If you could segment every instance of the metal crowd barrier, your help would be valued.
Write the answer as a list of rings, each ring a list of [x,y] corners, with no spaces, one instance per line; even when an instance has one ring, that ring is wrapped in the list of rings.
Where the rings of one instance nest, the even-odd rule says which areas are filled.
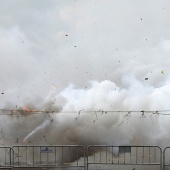
[[[8,169],[31,168],[47,168],[64,169],[85,170],[98,169],[96,170],[105,169],[122,169],[120,170],[129,169],[133,169],[144,170],[142,169],[166,170],[170,169],[170,147],[166,147],[163,152],[160,147],[156,146],[118,146],[98,145],[94,145],[88,146],[85,150],[85,147],[81,145],[59,145],[55,146],[51,145],[52,146],[20,146],[6,147],[0,146],[0,169]]]
[[[170,147],[166,147],[163,152],[163,170],[169,170],[170,168]]]
[[[85,150],[84,146],[78,145],[67,145],[61,146],[57,145],[59,146],[22,146],[4,147],[0,147],[0,169],[31,168],[45,168],[72,169],[76,170],[77,169],[81,170],[85,169]]]
[[[12,163],[13,168],[60,168],[65,169],[69,168],[76,169],[85,169],[85,150],[84,146],[80,145],[65,145],[61,146],[57,145],[59,146],[14,146],[12,147],[13,151],[12,160],[13,158],[13,165]]]
[[[0,169],[12,169],[11,164],[12,164],[11,159],[11,155],[12,151],[11,147],[5,147],[1,146],[0,149]]]
[[[162,168],[162,152],[160,147],[156,146],[118,146],[98,145],[93,145],[88,147],[88,154],[87,159],[88,157],[87,165],[87,169],[104,169],[102,168],[108,169],[112,169],[117,167],[117,169],[127,169],[127,165],[129,168],[136,169],[140,169],[142,170],[147,168],[149,169],[153,168],[156,170],[161,170]]]

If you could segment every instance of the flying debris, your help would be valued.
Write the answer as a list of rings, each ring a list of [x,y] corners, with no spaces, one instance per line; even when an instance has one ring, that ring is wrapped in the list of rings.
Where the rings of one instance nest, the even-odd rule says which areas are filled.
[[[131,111],[127,111],[129,112],[124,116],[127,117],[131,117]]]
[[[78,114],[79,115],[81,114],[79,113],[85,109],[83,109],[79,111]]]
[[[145,115],[144,111],[140,111],[142,112],[142,114],[140,118],[146,118]]]
[[[53,84],[51,84],[51,87],[56,89],[57,87]]]
[[[124,119],[123,121],[117,126],[121,126],[124,122]]]
[[[98,117],[96,112],[95,110],[96,120],[98,120]]]
[[[162,69],[161,74],[164,74],[164,71]]]
[[[24,41],[19,35],[18,38],[22,41],[20,42],[24,43]]]

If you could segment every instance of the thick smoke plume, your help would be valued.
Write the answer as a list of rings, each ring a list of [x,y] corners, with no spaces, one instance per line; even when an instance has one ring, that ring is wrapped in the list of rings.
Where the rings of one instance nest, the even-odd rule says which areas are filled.
[[[159,98],[156,98],[156,95],[162,96],[169,93],[169,83],[161,87],[156,89],[148,85],[141,85],[141,92],[132,92],[131,85],[127,88],[121,88],[115,85],[113,82],[106,80],[107,81],[98,82],[94,81],[90,83],[90,87],[87,89],[78,89],[71,85],[58,94],[54,95],[55,91],[53,89],[47,99],[48,101],[44,104],[45,108],[36,108],[40,111],[35,112],[25,111],[28,114],[15,114],[17,113],[9,115],[2,115],[1,121],[2,129],[1,134],[6,135],[1,138],[1,144],[9,145],[10,144],[23,144],[24,141],[33,144],[79,144],[87,146],[93,144],[125,145],[163,145],[168,144],[169,140],[168,136],[169,132],[166,130],[168,127],[168,116],[162,116],[163,112],[157,110],[167,110],[167,104],[168,96],[163,98],[161,104]],[[135,83],[139,83],[136,79]],[[59,109],[56,112],[55,108]]]
[[[156,0],[136,2],[132,0],[124,1],[112,1],[114,0],[101,1],[97,0],[91,1],[69,0],[71,1],[54,1],[48,2],[44,0],[40,3],[33,0],[26,1],[14,0],[16,1],[5,0],[0,7],[0,83],[0,144],[4,146],[11,145],[30,145],[43,144],[47,145],[68,144],[79,144],[87,146],[93,144],[128,145],[158,145],[163,148],[170,144],[169,123],[170,106],[168,102],[170,94],[170,60],[169,56],[170,48],[170,36],[169,32],[170,28],[169,20],[170,14],[170,0]]]

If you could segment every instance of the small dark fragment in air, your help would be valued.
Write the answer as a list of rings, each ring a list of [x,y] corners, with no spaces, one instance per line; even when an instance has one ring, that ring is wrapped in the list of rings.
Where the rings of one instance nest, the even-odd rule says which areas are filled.
[[[0,93],[3,94],[5,93]]]
[[[64,36],[69,36],[67,34]]]
[[[148,78],[145,78],[145,80],[148,80]]]
[[[78,46],[73,46],[76,47]]]

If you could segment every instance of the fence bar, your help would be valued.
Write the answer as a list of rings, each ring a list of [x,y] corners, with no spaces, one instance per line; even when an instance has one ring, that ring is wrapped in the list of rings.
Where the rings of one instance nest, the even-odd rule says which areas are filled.
[[[12,153],[14,152],[11,151],[11,147],[5,146],[0,146],[0,169],[12,169],[12,162],[11,157],[12,159],[11,154]]]
[[[83,169],[85,170],[85,147],[81,145],[57,145],[55,146],[52,145],[48,146],[13,146],[12,148],[13,152],[13,156],[11,157],[14,161],[13,162],[13,168],[60,168],[64,169],[65,168]],[[17,155],[17,159],[16,159],[14,155]]]
[[[160,147],[156,146],[119,146],[101,145],[90,145],[87,150],[88,156],[87,154],[88,159],[87,166],[89,170],[90,166],[92,168],[94,168],[94,166],[105,166],[109,165],[109,167],[113,166],[115,169],[115,166],[126,165],[133,166],[131,165],[140,166],[148,166],[152,165],[156,166],[159,170],[162,170],[162,151]],[[96,151],[93,156],[93,157],[97,159],[93,159],[93,161],[89,158],[92,151]],[[103,157],[102,158],[101,153],[105,153],[105,157]],[[113,161],[114,157],[118,159],[118,161]],[[116,151],[117,147],[119,149],[118,154]],[[151,156],[153,157],[152,162],[151,160]],[[100,149],[103,148],[103,150]],[[101,159],[102,161],[102,162],[100,161]],[[150,149],[153,148],[152,150]]]
[[[166,169],[168,170],[170,167],[170,147],[166,147],[163,152],[163,170],[167,170]]]
[[[69,168],[80,169],[85,170],[92,166],[103,166],[107,165],[112,166],[131,165],[150,166],[154,165],[161,170],[166,170],[170,169],[170,147],[166,147],[163,152],[160,147],[156,146],[121,146],[99,145],[89,145],[86,150],[85,147],[81,145],[57,145],[55,146],[52,145],[48,146],[18,146],[6,147],[0,146],[0,169],[31,168],[58,168],[62,169]]]

